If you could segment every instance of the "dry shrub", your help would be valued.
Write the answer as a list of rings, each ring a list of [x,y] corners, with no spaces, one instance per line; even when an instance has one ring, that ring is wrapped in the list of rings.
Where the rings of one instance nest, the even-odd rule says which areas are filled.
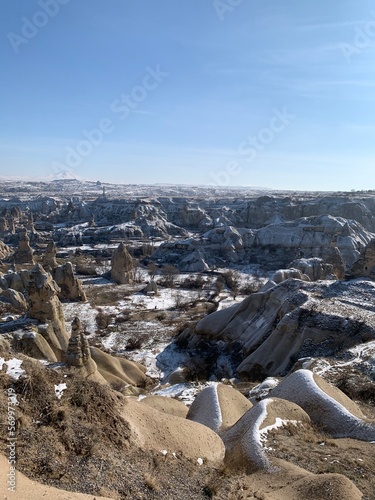
[[[161,488],[160,482],[159,482],[158,478],[153,475],[152,475],[149,473],[145,473],[144,476],[145,483],[148,488],[153,491],[159,491]]]
[[[375,406],[375,383],[367,377],[362,374],[353,374],[347,375],[343,374],[336,382],[335,385],[342,391],[351,399],[355,401],[359,401]]]

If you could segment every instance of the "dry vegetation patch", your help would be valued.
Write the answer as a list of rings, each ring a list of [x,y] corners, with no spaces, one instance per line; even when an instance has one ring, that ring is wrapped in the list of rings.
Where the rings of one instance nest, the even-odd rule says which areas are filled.
[[[266,445],[269,449],[269,454],[295,464],[315,474],[332,473],[342,474],[349,478],[364,494],[364,500],[375,500],[375,480],[374,476],[375,462],[374,444],[351,439],[330,439],[317,426],[305,424],[302,426],[291,426],[287,428],[282,428],[269,432]]]

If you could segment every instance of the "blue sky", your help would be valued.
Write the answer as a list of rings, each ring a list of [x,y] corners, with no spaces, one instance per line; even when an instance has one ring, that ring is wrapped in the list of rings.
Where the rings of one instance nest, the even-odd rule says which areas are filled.
[[[123,183],[163,183],[208,184],[227,186],[263,186],[282,189],[339,190],[375,189],[374,163],[375,155],[375,7],[372,1],[337,0],[306,2],[293,0],[70,0],[3,0],[0,24],[1,102],[0,127],[0,176],[13,175],[52,178],[65,170],[86,179]]]

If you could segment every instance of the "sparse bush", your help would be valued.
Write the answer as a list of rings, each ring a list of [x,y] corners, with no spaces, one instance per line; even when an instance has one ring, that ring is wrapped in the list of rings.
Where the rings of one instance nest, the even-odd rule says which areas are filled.
[[[126,350],[134,350],[141,349],[143,345],[144,342],[142,341],[145,340],[141,337],[137,337],[137,338],[134,337],[130,337],[125,347]]]
[[[178,268],[170,264],[166,264],[162,269],[161,272],[164,278],[161,284],[168,287],[173,288],[175,287],[176,279],[179,273],[179,272]]]
[[[225,285],[225,281],[223,277],[221,276],[219,276],[215,282],[214,297],[218,296],[223,290]]]
[[[144,477],[146,485],[149,489],[153,491],[157,491],[161,489],[160,483],[157,477],[154,476],[149,473],[145,473]]]
[[[342,376],[337,380],[335,385],[349,397],[350,399],[364,402],[371,405],[375,406],[375,383],[371,380],[365,376],[353,374],[349,376],[345,375]]]
[[[189,289],[198,290],[202,289],[203,285],[205,284],[205,280],[204,279],[201,275],[198,275],[194,277],[190,277],[186,278],[182,284],[184,288]]]

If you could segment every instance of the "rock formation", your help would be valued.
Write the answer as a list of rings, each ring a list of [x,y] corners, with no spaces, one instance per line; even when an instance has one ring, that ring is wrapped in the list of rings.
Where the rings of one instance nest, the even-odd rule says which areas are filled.
[[[335,387],[329,384],[322,378],[308,370],[302,369],[291,374],[287,377],[268,394],[270,398],[276,397],[286,399],[297,404],[305,410],[313,421],[322,426],[332,436],[338,438],[349,438],[367,441],[375,441],[375,423],[367,420],[358,406],[341,391]]]
[[[129,384],[133,386],[144,387],[149,377],[145,376],[146,368],[138,363],[122,358],[110,355],[95,347],[90,347],[91,358],[94,360],[102,377],[111,385],[123,386],[125,384]]]
[[[127,249],[125,243],[120,243],[118,247],[114,252],[112,257],[111,266],[111,277],[116,283],[121,284],[132,284],[134,277],[133,266],[133,262],[132,258]]]
[[[49,272],[53,271],[54,269],[58,267],[58,263],[56,259],[57,249],[55,243],[52,239],[48,244],[46,250],[46,251],[43,257],[43,268]]]
[[[214,384],[202,390],[195,399],[190,408],[187,417],[189,419],[207,426],[219,434],[221,434],[231,427],[252,407],[252,403],[247,399],[238,391],[230,386],[222,384]]]
[[[29,272],[26,270],[22,270],[18,272],[14,272],[13,270],[9,270],[6,274],[0,276],[0,287],[4,289],[10,288],[19,292],[23,292],[26,290],[29,279]]]
[[[9,229],[8,223],[5,217],[0,217],[0,236],[2,237],[6,234],[8,233]]]
[[[7,289],[2,291],[0,294],[0,301],[3,300],[6,302],[10,303],[13,308],[19,312],[23,312],[27,311],[28,307],[27,301],[22,293],[11,288],[7,288]]]
[[[363,251],[360,257],[357,262],[355,262],[351,270],[351,275],[354,277],[359,277],[366,276],[372,278],[370,279],[375,279],[375,239],[370,241]]]
[[[358,222],[330,216],[321,216],[298,219],[293,221],[273,223],[259,229],[253,229],[221,225],[206,232],[198,237],[175,241],[168,241],[159,246],[151,258],[165,260],[172,264],[178,264],[179,268],[185,271],[202,270],[215,266],[224,266],[230,263],[243,263],[248,262],[255,263],[269,270],[273,270],[290,267],[291,262],[302,259],[319,258],[323,260],[324,264],[331,266],[331,274],[341,279],[344,275],[358,259],[361,252],[374,236],[364,229]]]
[[[271,472],[275,469],[267,455],[266,450],[262,443],[262,437],[266,434],[270,427],[285,426],[292,426],[298,423],[309,423],[310,419],[306,412],[296,404],[276,398],[263,400],[250,409],[222,436],[226,448],[225,460],[226,464],[233,468],[244,468],[248,473],[252,473],[257,470],[262,469]]]
[[[86,295],[83,289],[81,280],[76,277],[71,262],[66,262],[64,265],[56,267],[53,271],[53,277],[60,289],[59,293],[58,293],[60,300],[77,301],[86,301]]]
[[[33,252],[30,246],[30,240],[25,229],[19,234],[19,240],[18,247],[14,254],[14,264],[34,264]]]
[[[155,281],[153,280],[152,279],[142,291],[147,295],[147,294],[151,294],[158,295],[158,287]]]
[[[335,356],[354,346],[375,338],[375,321],[373,304],[375,300],[375,285],[369,281],[329,282],[313,283],[290,279],[275,286],[269,283],[260,292],[252,294],[241,303],[210,314],[197,323],[194,329],[188,329],[180,334],[179,340],[185,342],[194,357],[195,348],[200,342],[212,344],[211,352],[220,341],[220,351],[224,345],[236,345],[236,349],[242,351],[242,361],[235,367],[239,375],[258,379],[263,377],[288,373],[299,358],[323,356]]]
[[[12,253],[12,251],[4,242],[0,240],[0,260],[5,259]]]
[[[69,337],[66,331],[63,309],[58,296],[60,289],[53,280],[51,275],[45,271],[41,265],[37,263],[30,272],[30,279],[28,285],[29,308],[28,315],[32,318],[36,319],[48,325],[43,334],[58,358],[61,359],[67,350]]]
[[[75,317],[72,323],[71,338],[70,336],[66,357],[66,361],[69,366],[81,367],[85,364],[87,364],[90,357],[91,357],[88,342],[83,332],[83,328],[81,323],[78,317]]]
[[[70,337],[66,354],[64,358],[68,366],[71,366],[79,370],[80,374],[85,378],[91,379],[103,384],[107,383],[106,381],[99,372],[95,361],[91,358],[90,347],[88,341],[84,334],[82,325],[78,317],[75,317],[72,323],[71,337]]]

